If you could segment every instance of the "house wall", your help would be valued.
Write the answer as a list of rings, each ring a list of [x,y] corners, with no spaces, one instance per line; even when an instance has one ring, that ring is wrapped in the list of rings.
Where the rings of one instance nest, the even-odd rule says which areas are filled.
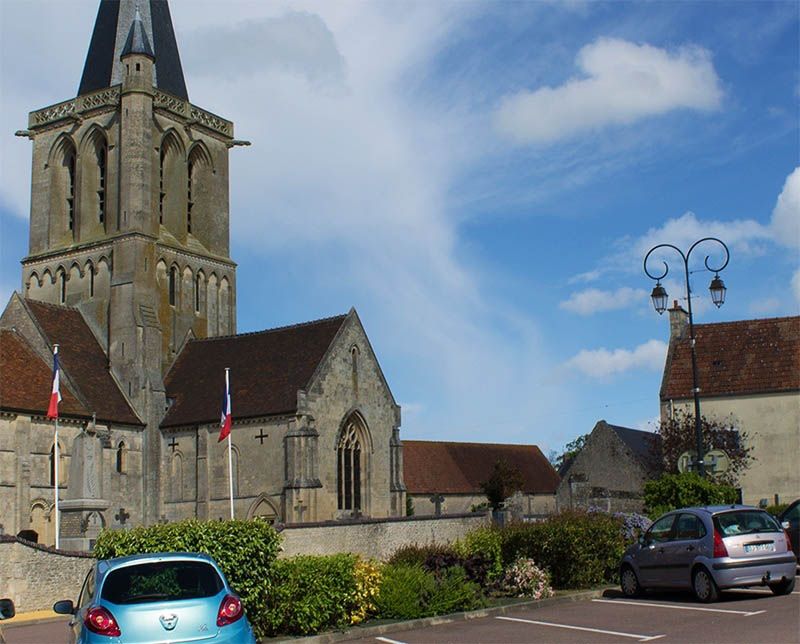
[[[614,431],[603,423],[599,423],[592,432],[583,448],[575,458],[572,464],[563,475],[557,491],[558,509],[562,511],[573,509],[585,509],[591,506],[595,506],[611,512],[641,512],[643,508],[642,496],[642,486],[648,477],[644,468]]]
[[[800,451],[800,392],[776,394],[701,398],[701,416],[725,421],[733,416],[736,426],[747,432],[755,460],[740,478],[743,503],[757,505],[761,499],[767,499],[769,504],[774,504],[776,494],[781,502],[790,502],[800,497],[800,469],[797,464]],[[693,400],[662,401],[661,415],[665,420],[678,409],[694,415]]]
[[[488,502],[486,496],[481,494],[443,494],[444,499],[440,504],[440,510],[443,515],[447,515],[472,512],[472,508]],[[556,496],[552,494],[523,494],[518,501],[514,500],[519,506],[521,513],[525,516],[551,514],[556,513]],[[431,499],[434,495],[430,493],[421,494],[409,493],[413,506],[415,516],[435,515],[435,504]]]

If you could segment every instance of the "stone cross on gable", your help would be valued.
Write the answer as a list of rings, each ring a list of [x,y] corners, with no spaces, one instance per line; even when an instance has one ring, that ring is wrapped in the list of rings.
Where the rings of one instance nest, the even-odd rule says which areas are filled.
[[[125,511],[124,507],[120,507],[119,511],[114,518],[119,521],[121,525],[125,525],[126,521],[131,515]]]
[[[431,502],[435,504],[435,515],[437,516],[441,515],[441,504],[445,501],[445,497],[440,494],[434,494],[430,499]]]
[[[304,505],[302,499],[300,499],[294,509],[298,514],[298,522],[301,523],[303,522],[303,515],[305,510],[308,509],[308,506]]]

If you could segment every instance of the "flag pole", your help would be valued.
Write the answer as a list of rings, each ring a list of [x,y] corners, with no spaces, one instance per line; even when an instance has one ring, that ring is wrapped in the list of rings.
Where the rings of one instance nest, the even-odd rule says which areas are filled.
[[[54,425],[54,504],[55,540],[55,548],[59,550],[60,542],[60,525],[59,502],[59,461],[58,438],[58,414],[56,413]],[[58,344],[54,344],[54,358],[57,371],[57,364]],[[60,383],[59,386],[58,396],[60,396]]]
[[[231,432],[228,433],[228,454],[229,476],[230,515],[232,521],[234,519],[233,483],[232,472],[232,439]],[[226,389],[228,400],[230,402],[230,391],[229,376],[230,368],[225,368],[226,385]],[[228,402],[228,407],[227,411],[231,414],[230,403]]]

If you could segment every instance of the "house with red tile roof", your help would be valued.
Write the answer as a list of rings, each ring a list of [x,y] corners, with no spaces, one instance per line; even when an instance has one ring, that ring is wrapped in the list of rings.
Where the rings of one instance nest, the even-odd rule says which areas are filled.
[[[747,432],[755,460],[740,478],[743,501],[750,504],[788,502],[800,497],[800,468],[797,463],[800,452],[800,316],[793,316],[695,325],[698,384],[702,416],[724,420],[732,418],[736,426]],[[675,302],[670,311],[670,342],[660,392],[660,410],[662,419],[667,419],[678,410],[694,415],[691,351],[688,327],[688,314]]]
[[[525,445],[404,440],[403,445],[403,468],[405,485],[415,515],[451,514],[467,512],[488,501],[480,485],[489,479],[495,464],[499,460],[520,471],[524,481],[524,488],[513,500],[514,510],[524,517],[532,517],[552,513],[555,509],[555,493],[560,480],[559,475],[537,446]]]
[[[22,260],[21,286],[0,317],[0,532],[33,534],[49,545],[58,520],[62,547],[85,550],[102,527],[121,528],[193,517],[204,519],[226,518],[233,515],[292,523],[405,514],[399,409],[356,312],[254,333],[236,334],[236,264],[230,256],[229,151],[245,142],[234,138],[234,123],[190,103],[167,2],[101,1],[77,97],[29,113],[28,128],[19,132],[33,143],[29,248]],[[53,421],[46,419],[55,345],[59,347],[62,393],[57,444]],[[232,423],[230,440],[218,441],[226,368],[230,368]],[[57,489],[60,517],[53,510]]]

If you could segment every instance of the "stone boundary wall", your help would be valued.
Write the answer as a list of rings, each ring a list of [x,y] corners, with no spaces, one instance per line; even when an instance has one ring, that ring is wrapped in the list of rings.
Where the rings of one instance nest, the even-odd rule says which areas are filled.
[[[373,519],[305,524],[289,524],[276,526],[283,538],[282,558],[297,555],[324,555],[342,552],[358,553],[365,557],[385,560],[400,546],[408,544],[442,544],[455,541],[475,529],[489,523],[489,514],[470,514]],[[76,600],[85,576],[94,560],[91,553],[58,550],[9,535],[0,535],[0,597],[9,597],[14,600],[18,612],[50,609],[55,601],[66,599]]]
[[[464,537],[467,533],[491,522],[488,513],[469,513],[465,514],[434,516],[418,516],[382,519],[373,519],[307,524],[289,524],[278,527],[283,539],[283,550],[279,557],[289,557],[302,554],[323,555],[344,552],[356,553],[368,558],[386,560],[398,547],[409,544],[445,544]]]
[[[55,601],[63,599],[76,600],[83,580],[93,561],[91,553],[60,550],[38,544],[11,535],[0,535],[0,597],[13,599],[18,612],[51,609]]]

